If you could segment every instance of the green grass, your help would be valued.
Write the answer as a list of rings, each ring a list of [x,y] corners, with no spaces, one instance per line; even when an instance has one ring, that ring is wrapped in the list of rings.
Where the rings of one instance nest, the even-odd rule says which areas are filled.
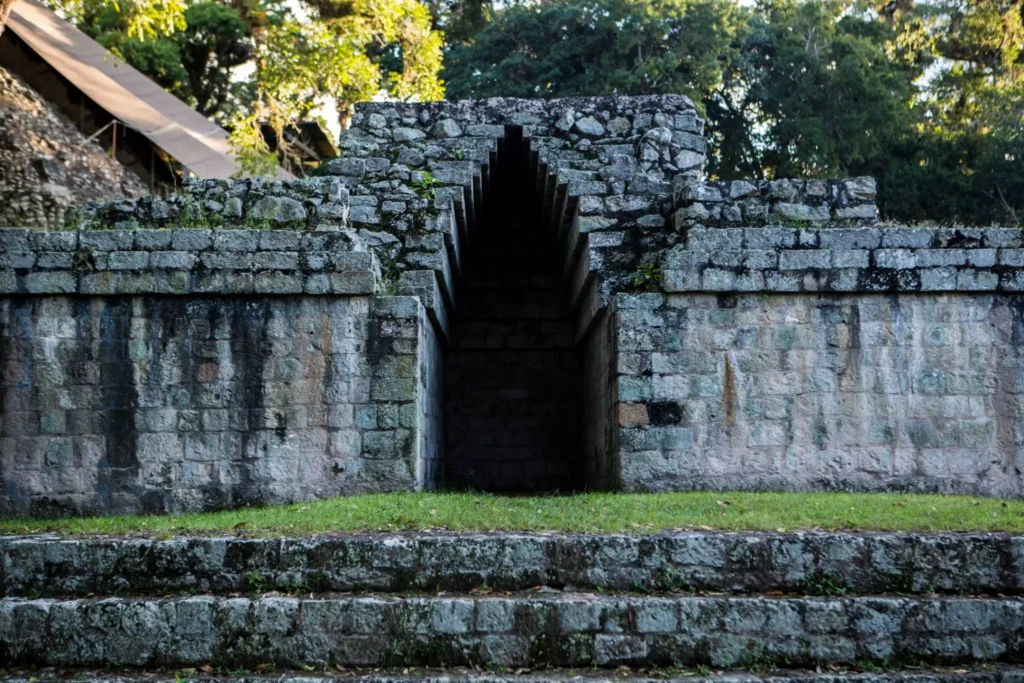
[[[0,520],[0,535],[50,532],[64,534],[141,534],[158,535],[237,533],[262,536],[368,531],[431,530],[481,531],[498,530],[651,533],[673,529],[768,530],[845,529],[908,531],[1004,531],[1024,533],[1024,501],[929,495],[815,493],[734,493],[702,492],[653,494],[587,494],[545,497],[511,497],[456,493],[400,493],[354,496],[286,506],[189,515],[58,519],[54,520]]]

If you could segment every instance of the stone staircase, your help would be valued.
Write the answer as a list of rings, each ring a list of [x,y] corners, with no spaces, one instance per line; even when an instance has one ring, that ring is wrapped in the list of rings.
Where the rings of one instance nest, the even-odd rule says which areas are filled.
[[[288,539],[200,538],[171,540],[20,538],[0,539],[3,597],[0,601],[0,669],[7,679],[169,680],[174,671],[223,681],[265,677],[304,680],[341,677],[372,681],[550,681],[577,678],[637,682],[655,679],[866,681],[1024,681],[1024,569],[1024,539],[1002,535],[798,534],[679,533],[643,537],[509,534],[450,534],[330,536]]]

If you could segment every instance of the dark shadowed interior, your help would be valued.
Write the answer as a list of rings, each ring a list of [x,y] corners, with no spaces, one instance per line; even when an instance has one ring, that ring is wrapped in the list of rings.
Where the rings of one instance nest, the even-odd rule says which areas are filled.
[[[508,127],[500,160],[494,167],[490,191],[466,252],[464,285],[459,296],[446,368],[447,444],[445,478],[446,486],[499,492],[566,491],[581,485],[578,439],[581,404],[580,371],[568,302],[562,284],[561,258],[553,235],[542,219],[529,174],[529,152],[520,127]]]

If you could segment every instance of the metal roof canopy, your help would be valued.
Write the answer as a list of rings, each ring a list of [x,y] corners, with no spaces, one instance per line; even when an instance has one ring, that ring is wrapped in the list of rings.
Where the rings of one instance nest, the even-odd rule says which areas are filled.
[[[18,0],[12,7],[7,26],[46,62],[97,104],[126,125],[142,134],[174,158],[191,173],[204,178],[228,178],[236,175],[240,169],[228,142],[228,133],[104,48],[81,31],[34,0]],[[293,177],[280,168],[277,176],[282,179]]]

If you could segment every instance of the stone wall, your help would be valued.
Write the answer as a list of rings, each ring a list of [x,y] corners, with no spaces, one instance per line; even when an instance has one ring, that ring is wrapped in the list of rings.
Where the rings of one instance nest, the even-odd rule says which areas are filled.
[[[690,227],[686,232],[686,242],[661,254],[662,285],[665,292],[779,291],[896,292],[980,291],[1018,292],[1024,289],[1024,241],[1018,228],[915,228],[894,226],[850,227],[830,225],[809,227],[719,228]]]
[[[160,229],[42,232],[19,229],[0,229],[0,295],[223,294],[373,294],[381,285],[379,263],[356,236],[347,231]]]
[[[619,300],[620,353],[630,348],[639,373],[621,375],[620,413],[623,478],[628,489],[686,489],[693,488],[909,490],[1013,496],[1024,490],[1024,442],[1018,429],[1024,416],[1024,361],[1019,334],[1024,327],[1020,302],[1003,295],[933,294],[851,295],[763,294],[651,294]]]
[[[4,371],[0,391],[0,513],[24,515],[174,512],[304,500],[360,491],[409,490],[432,486],[439,416],[424,396],[438,387],[432,326],[417,297],[375,296],[380,278],[376,259],[348,232],[194,230],[117,230],[49,233],[0,230],[0,362]]]
[[[618,330],[618,419],[622,485],[629,490],[701,489],[904,490],[1006,496],[1024,495],[1024,440],[1020,435],[1024,375],[1019,292],[1024,280],[1020,230],[892,226],[848,216],[838,221],[837,212],[848,210],[867,216],[873,181],[857,179],[823,182],[786,183],[792,203],[777,203],[779,183],[763,184],[753,196],[750,183],[698,183],[682,194],[674,222],[686,241],[659,254],[659,293],[618,295],[614,309]]]
[[[357,415],[360,454],[371,454],[380,488],[427,488],[455,469],[467,474],[455,484],[526,490],[557,480],[588,487],[654,490],[698,488],[893,489],[1024,496],[1022,424],[1016,386],[1024,381],[1016,360],[1024,341],[1016,296],[1024,286],[1024,244],[1018,229],[913,227],[878,223],[872,178],[750,182],[703,179],[704,125],[685,96],[408,104],[369,103],[358,106],[340,158],[324,165],[324,176],[286,184],[259,180],[192,182],[178,196],[89,205],[74,214],[71,233],[0,233],[0,292],[12,296],[221,295],[370,298],[381,292],[403,295],[406,303],[370,304],[367,354],[386,346],[388,359],[409,353],[411,366],[384,363],[402,397],[378,400],[408,404],[406,417],[371,401]],[[530,329],[555,335],[561,357],[528,377],[519,355],[501,360],[497,351],[546,344]],[[556,374],[572,383],[543,419],[517,420],[503,406],[513,394],[539,410]],[[535,448],[519,465],[496,458],[487,478],[478,475],[494,446],[534,446],[542,441],[571,456],[561,462]],[[459,409],[459,390],[468,389],[478,413]],[[464,462],[452,454],[465,443],[482,446]],[[530,321],[549,308],[558,308],[546,327]],[[372,316],[401,309],[403,324]],[[365,481],[340,490],[369,490]],[[464,366],[480,386],[468,387]]]
[[[876,184],[873,178],[866,177],[847,179],[762,181],[758,182],[732,181],[699,182],[680,176],[675,182],[676,209],[674,219],[677,228],[686,228],[696,224],[705,227],[731,227],[741,224],[750,225],[779,224],[787,222],[808,223],[812,224],[833,221],[841,221],[850,224],[874,222],[879,217],[875,204]]]

